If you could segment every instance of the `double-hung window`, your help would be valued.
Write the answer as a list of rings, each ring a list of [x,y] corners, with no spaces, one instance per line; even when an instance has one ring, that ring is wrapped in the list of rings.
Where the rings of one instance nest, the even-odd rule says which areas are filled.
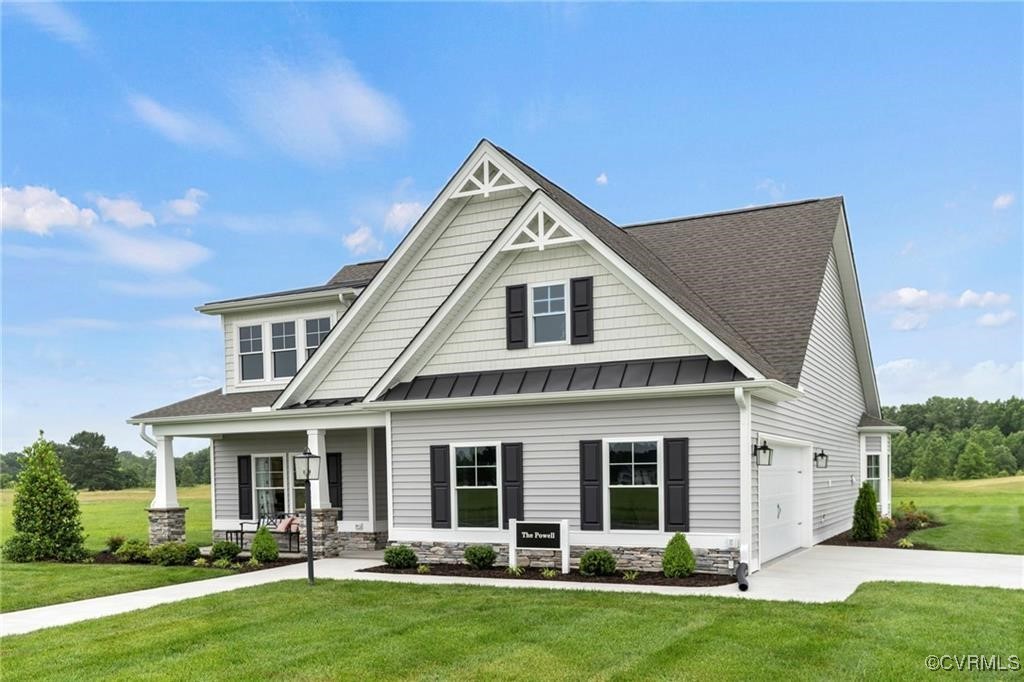
[[[274,379],[294,376],[297,370],[296,325],[294,321],[278,322],[271,325],[273,373]]]
[[[306,358],[310,357],[323,341],[329,333],[331,326],[329,317],[310,319],[305,321],[305,333],[306,339],[305,343],[306,349]]]
[[[497,528],[499,524],[497,447],[494,445],[455,446],[455,468],[457,523],[458,527],[465,528],[480,527]]]
[[[239,349],[241,381],[261,380],[264,378],[264,364],[262,338],[262,325],[252,325],[239,327],[238,331],[239,339]]]
[[[875,435],[869,435],[864,437],[866,462],[865,477],[866,481],[870,483],[875,490],[876,498],[880,500],[880,486],[881,470],[880,463],[882,448],[882,437]]]
[[[658,441],[608,441],[608,476],[610,528],[614,530],[660,530],[659,516]]]
[[[286,512],[286,479],[284,465],[284,458],[280,456],[254,456],[255,475],[254,486],[256,495],[258,518],[273,517]]]
[[[565,341],[567,329],[566,284],[559,283],[535,286],[531,288],[532,322],[532,344],[556,343]]]

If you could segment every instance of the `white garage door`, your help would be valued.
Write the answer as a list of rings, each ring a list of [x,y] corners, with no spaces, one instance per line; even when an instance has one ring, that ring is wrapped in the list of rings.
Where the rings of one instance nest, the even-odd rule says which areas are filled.
[[[805,475],[809,475],[810,456],[804,447],[768,443],[774,450],[772,465],[758,467],[758,493],[760,533],[760,561],[764,562],[800,547],[802,538],[804,506]],[[809,461],[803,462],[805,454]]]

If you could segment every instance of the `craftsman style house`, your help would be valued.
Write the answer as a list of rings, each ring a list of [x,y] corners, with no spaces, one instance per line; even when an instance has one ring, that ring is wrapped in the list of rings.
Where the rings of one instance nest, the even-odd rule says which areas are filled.
[[[157,491],[151,507],[151,541],[181,536],[184,516],[176,497],[172,444],[175,436],[211,438],[213,523],[217,536],[237,530],[241,522],[280,516],[311,505],[315,548],[324,555],[400,542],[437,561],[458,559],[467,543],[490,543],[507,550],[510,521],[567,522],[573,557],[589,547],[608,547],[625,566],[650,567],[674,532],[685,532],[704,570],[730,572],[741,561],[756,571],[763,562],[850,529],[855,498],[862,480],[876,485],[883,513],[889,510],[889,438],[898,428],[882,420],[843,198],[818,199],[619,227],[516,158],[485,140],[479,143],[388,260],[347,265],[321,286],[220,301],[197,308],[222,320],[226,386],[131,418],[158,453]],[[323,472],[307,500],[294,478],[291,458],[307,449],[321,459]]]

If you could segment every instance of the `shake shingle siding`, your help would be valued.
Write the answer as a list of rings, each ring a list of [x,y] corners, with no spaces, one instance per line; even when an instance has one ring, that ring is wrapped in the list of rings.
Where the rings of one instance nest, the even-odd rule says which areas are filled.
[[[691,532],[739,532],[739,423],[737,406],[731,396],[713,397],[599,402],[580,404],[511,407],[419,412],[394,412],[392,418],[394,521],[396,527],[430,528],[429,451],[430,445],[498,441],[523,443],[524,481],[524,508],[526,521],[555,521],[566,518],[574,529],[579,527],[579,441],[605,438],[690,437],[691,513]]]
[[[865,404],[852,343],[849,323],[843,303],[841,285],[834,255],[829,254],[823,287],[811,331],[799,387],[807,394],[802,399],[773,405],[757,399],[753,400],[752,423],[753,431],[811,441],[815,449],[824,448],[829,455],[829,469],[814,469],[814,498],[813,519],[814,541],[818,542],[850,527],[853,507],[860,481],[860,459],[858,426]]]

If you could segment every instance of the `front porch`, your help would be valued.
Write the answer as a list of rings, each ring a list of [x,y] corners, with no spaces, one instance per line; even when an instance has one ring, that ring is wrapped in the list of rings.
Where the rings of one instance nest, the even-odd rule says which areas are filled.
[[[315,557],[328,557],[375,551],[387,545],[388,514],[385,428],[372,423],[348,428],[315,428],[275,429],[276,421],[252,423],[234,433],[209,433],[210,425],[154,425],[153,437],[141,433],[156,449],[156,491],[149,509],[149,544],[185,540],[185,509],[178,504],[174,462],[174,437],[201,437],[210,439],[212,541],[231,540],[248,549],[253,535],[261,525],[275,531],[284,519],[294,519],[292,529],[273,533],[281,551],[304,555],[306,543],[305,510],[308,503],[312,509],[312,538]],[[303,484],[295,479],[293,459],[307,449],[320,459],[320,477],[312,483],[308,501]],[[298,544],[293,533],[298,526]]]

